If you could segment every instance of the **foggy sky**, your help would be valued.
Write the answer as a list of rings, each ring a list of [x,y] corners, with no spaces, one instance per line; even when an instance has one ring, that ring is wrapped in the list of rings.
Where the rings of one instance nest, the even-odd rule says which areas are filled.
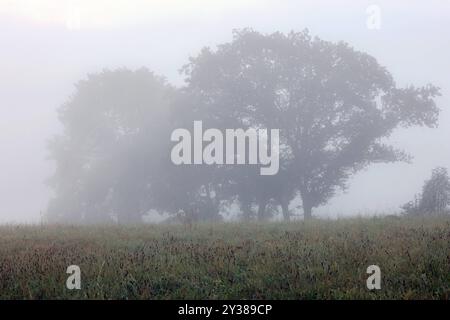
[[[314,210],[322,216],[393,212],[419,192],[424,180],[428,178],[433,167],[440,166],[450,167],[450,1],[309,1],[250,1],[195,0],[191,2],[178,0],[164,1],[75,1],[47,0],[41,1],[0,1],[0,222],[38,222],[52,192],[45,186],[45,180],[52,174],[53,164],[47,160],[46,141],[61,130],[55,110],[74,92],[73,84],[90,73],[119,67],[136,68],[144,66],[168,78],[171,83],[181,86],[182,80],[177,70],[204,46],[211,46],[231,40],[231,29],[249,27],[261,32],[300,30],[308,28],[312,34],[331,41],[345,40],[357,49],[371,54],[392,73],[399,86],[412,84],[419,86],[431,83],[441,87],[442,96],[437,101],[442,110],[439,129],[422,128],[396,132],[390,141],[414,156],[412,164],[403,163],[375,165],[354,177],[347,192],[334,198],[328,206]],[[381,7],[381,30],[369,30],[366,26],[366,9],[371,3]]]

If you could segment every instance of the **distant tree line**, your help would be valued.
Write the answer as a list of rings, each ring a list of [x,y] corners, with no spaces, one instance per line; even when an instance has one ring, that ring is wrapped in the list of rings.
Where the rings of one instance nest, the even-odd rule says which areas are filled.
[[[49,181],[55,195],[48,205],[47,219],[51,222],[74,223],[139,223],[149,211],[187,217],[192,220],[215,221],[222,219],[224,213],[231,210],[237,211],[243,220],[266,220],[279,213],[288,221],[293,214],[290,205],[294,199],[299,199],[305,220],[311,218],[313,209],[328,202],[339,189],[345,188],[350,176],[373,163],[407,161],[411,157],[385,142],[396,128],[415,126],[437,126],[439,110],[434,102],[440,91],[434,86],[399,88],[388,71],[371,56],[354,49],[344,42],[334,43],[311,37],[307,30],[300,32],[262,34],[250,29],[234,31],[232,42],[218,45],[216,49],[204,48],[181,69],[186,84],[175,88],[163,78],[144,68],[133,71],[124,68],[90,75],[76,84],[74,93],[58,111],[64,131],[49,143],[50,156],[56,162],[56,171]],[[280,170],[276,176],[261,176],[256,165],[175,165],[170,161],[171,133],[175,128],[191,128],[194,120],[201,120],[206,128],[280,128]]]

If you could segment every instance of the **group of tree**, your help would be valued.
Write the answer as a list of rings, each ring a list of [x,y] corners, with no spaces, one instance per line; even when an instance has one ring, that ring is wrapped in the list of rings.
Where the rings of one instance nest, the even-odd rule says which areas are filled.
[[[233,40],[213,48],[204,48],[180,70],[186,82],[182,87],[174,87],[163,78],[144,68],[135,71],[121,69],[92,74],[77,83],[75,92],[58,111],[64,131],[50,142],[50,154],[56,165],[56,170],[50,182],[55,194],[48,207],[47,217],[50,222],[99,223],[117,221],[121,223],[138,223],[150,211],[175,215],[182,213],[198,220],[220,220],[226,211],[238,211],[243,220],[267,219],[279,213],[288,221],[292,215],[290,204],[295,199],[299,199],[305,219],[311,218],[313,209],[326,203],[340,189],[345,188],[351,175],[373,163],[410,160],[406,153],[389,145],[386,140],[396,128],[415,126],[436,127],[439,111],[434,101],[440,90],[433,86],[399,88],[386,68],[380,65],[374,57],[354,49],[345,42],[333,43],[311,36],[307,30],[299,32],[264,34],[248,29],[233,32]],[[280,171],[274,176],[261,176],[256,165],[174,165],[170,159],[171,144],[170,135],[175,128],[191,128],[194,120],[202,120],[204,128],[275,128],[280,130]]]
[[[431,178],[425,181],[421,194],[416,195],[414,200],[407,203],[402,207],[405,214],[412,215],[424,215],[448,213],[450,204],[450,178],[447,169],[442,167],[437,167],[432,172]]]

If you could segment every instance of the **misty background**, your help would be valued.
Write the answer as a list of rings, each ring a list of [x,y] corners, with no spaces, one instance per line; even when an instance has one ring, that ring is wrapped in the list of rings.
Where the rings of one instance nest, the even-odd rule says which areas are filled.
[[[450,111],[448,107],[450,103],[450,42],[448,38],[450,27],[450,3],[446,1],[315,1],[310,3],[302,1],[200,0],[188,1],[177,0],[167,1],[2,1],[0,8],[0,222],[38,222],[52,193],[44,182],[54,171],[54,164],[47,160],[47,141],[62,130],[55,111],[74,91],[74,82],[105,68],[114,69],[120,67],[134,69],[144,66],[167,77],[168,81],[176,85],[183,85],[183,80],[178,71],[187,61],[187,57],[197,54],[203,46],[211,46],[232,40],[232,29],[250,27],[261,32],[271,32],[309,29],[311,33],[329,41],[344,40],[352,46],[373,56],[390,71],[400,86],[411,84],[422,86],[429,82],[441,88],[442,97],[437,99],[437,105],[442,108],[438,129],[416,128],[396,132],[392,137],[391,142],[414,156],[412,164],[401,163],[374,165],[353,177],[345,194],[339,193],[327,206],[316,209],[315,215],[332,217],[354,214],[388,213],[398,211],[400,206],[411,199],[429,176],[432,168],[439,166],[450,167]],[[366,24],[368,16],[366,10],[369,5],[378,5],[381,10],[381,29],[369,30]]]

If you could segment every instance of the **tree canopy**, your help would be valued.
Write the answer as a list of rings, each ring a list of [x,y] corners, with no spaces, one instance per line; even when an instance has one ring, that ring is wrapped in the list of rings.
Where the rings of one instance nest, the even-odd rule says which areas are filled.
[[[289,206],[293,199],[300,197],[305,218],[312,217],[312,209],[328,202],[338,189],[345,188],[352,174],[374,163],[410,160],[408,154],[389,145],[387,140],[396,128],[414,126],[437,126],[439,110],[434,99],[440,91],[434,86],[399,88],[388,71],[372,56],[354,49],[344,42],[334,43],[311,37],[308,31],[266,34],[246,29],[235,31],[231,42],[220,45],[215,49],[205,48],[182,68],[186,85],[175,89],[162,78],[145,69],[134,71],[123,69],[92,75],[77,84],[75,94],[60,108],[59,115],[64,128],[64,133],[50,143],[51,156],[56,161],[57,169],[51,181],[56,194],[49,206],[48,216],[51,221],[93,222],[110,221],[137,222],[152,209],[162,213],[176,214],[181,211],[198,219],[221,219],[220,213],[237,205],[243,219],[267,219],[280,208],[284,219],[289,220],[291,214]],[[226,165],[176,166],[170,160],[170,134],[177,127],[191,128],[194,120],[201,120],[205,127],[222,129],[231,128],[275,128],[280,130],[280,170],[275,176],[260,176],[255,166]]]

